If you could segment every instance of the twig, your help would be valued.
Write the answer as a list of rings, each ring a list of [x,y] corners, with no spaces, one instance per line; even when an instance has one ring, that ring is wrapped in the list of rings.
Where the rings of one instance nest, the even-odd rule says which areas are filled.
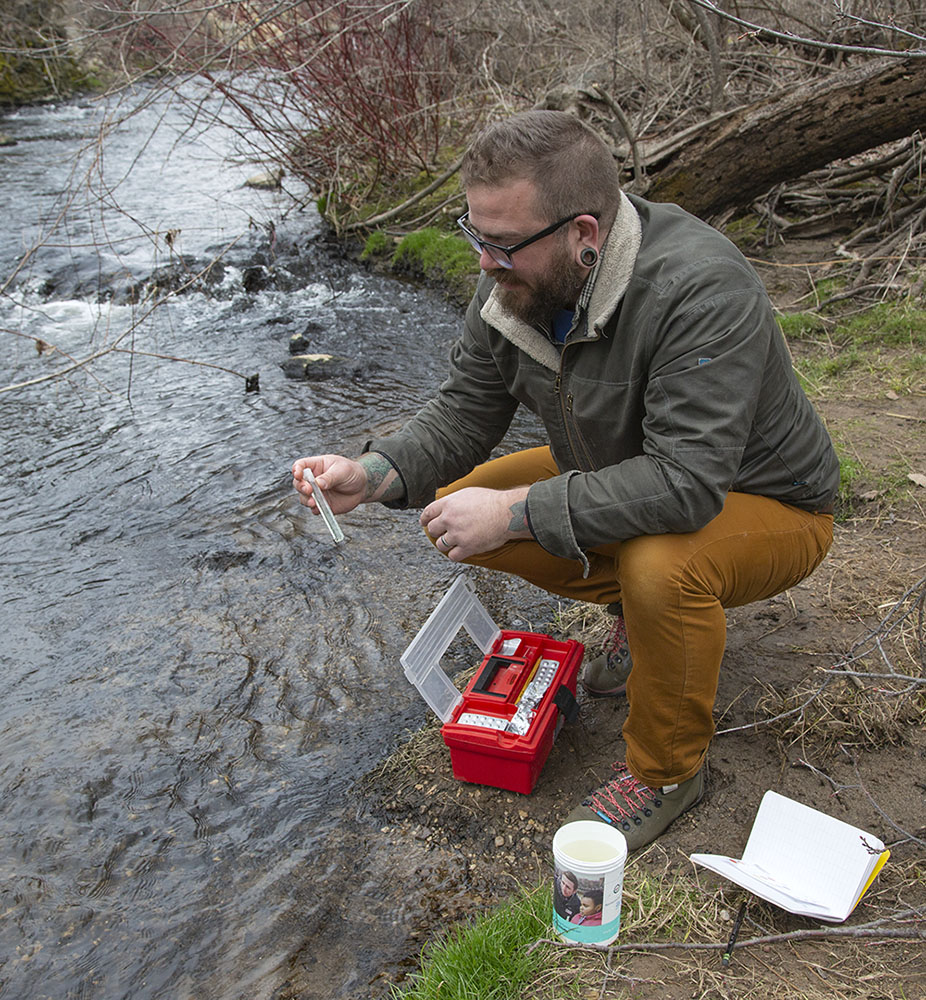
[[[350,224],[344,227],[344,231],[353,231],[359,229],[363,229],[389,221],[439,188],[458,171],[462,163],[462,156],[452,166],[423,189],[400,204],[383,213]]]
[[[926,417],[922,417],[917,415],[909,415],[886,411],[884,415],[894,418],[915,421],[922,422],[926,422]]]
[[[254,376],[249,376],[230,368],[210,362],[146,351],[131,348],[113,347],[112,352],[152,358],[219,370],[236,376],[248,383],[253,381]]]
[[[923,913],[918,909],[909,909],[869,923],[852,927],[818,927],[761,936],[736,942],[738,949],[751,946],[796,941],[847,938],[861,938],[885,940],[926,940],[926,927],[889,927],[885,925],[911,919],[916,925],[923,920]],[[722,951],[726,942],[702,942],[672,941],[668,942],[632,942],[608,946],[608,954],[615,952],[653,952],[678,949],[697,951]],[[603,949],[594,945],[548,938],[542,938],[533,942],[527,949],[528,953],[543,944],[600,954]]]
[[[912,57],[926,57],[926,47],[917,49],[897,50],[868,46],[847,45],[815,39],[778,31],[740,18],[723,10],[710,0],[690,0],[691,3],[747,29],[748,34],[756,36],[767,36],[795,44],[832,51],[898,57],[906,59]],[[911,37],[921,41],[923,36],[907,33]]]
[[[615,116],[623,129],[631,150],[634,167],[634,183],[639,186],[644,182],[645,166],[635,132],[623,110],[612,96],[598,84],[593,87]]]

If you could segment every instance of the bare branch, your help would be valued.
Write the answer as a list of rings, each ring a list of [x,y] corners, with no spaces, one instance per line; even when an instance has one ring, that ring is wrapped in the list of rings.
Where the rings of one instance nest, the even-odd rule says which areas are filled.
[[[720,8],[711,0],[689,0],[690,3],[744,28],[755,37],[768,37],[795,44],[832,51],[877,56],[889,56],[903,58],[919,57],[926,58],[926,46],[908,50],[871,46],[847,45],[779,31],[741,18]],[[926,38],[911,32],[904,32],[910,37],[926,43]],[[893,30],[893,26],[880,26]]]

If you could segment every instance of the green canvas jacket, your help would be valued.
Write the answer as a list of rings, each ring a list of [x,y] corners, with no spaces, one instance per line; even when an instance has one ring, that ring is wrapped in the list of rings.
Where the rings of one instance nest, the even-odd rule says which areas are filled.
[[[596,268],[589,305],[561,348],[546,334],[502,312],[493,294],[494,282],[483,275],[468,310],[462,335],[450,353],[450,373],[435,398],[396,434],[368,441],[366,449],[384,454],[398,470],[406,489],[405,506],[425,506],[437,490],[484,462],[503,437],[519,404],[540,416],[561,475],[530,486],[527,505],[530,531],[549,552],[586,563],[585,549],[645,534],[688,532],[700,528],[719,513],[729,490],[760,494],[812,511],[831,509],[839,479],[838,461],[827,431],[799,385],[764,286],[744,257],[723,235],[677,207],[625,196]]]

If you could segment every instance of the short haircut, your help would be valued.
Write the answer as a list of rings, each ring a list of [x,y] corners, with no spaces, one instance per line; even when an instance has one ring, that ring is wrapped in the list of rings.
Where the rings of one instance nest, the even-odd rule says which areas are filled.
[[[566,112],[546,110],[533,110],[514,115],[485,127],[475,138],[465,154],[461,168],[462,186],[495,186],[519,179],[528,179],[537,186],[538,198],[537,211],[551,222],[577,214],[595,214],[604,230],[609,230],[619,209],[620,201],[619,168],[611,152],[599,135],[573,115]]]
[[[603,889],[590,889],[579,893],[580,897],[591,899],[594,905],[602,905],[603,901]]]

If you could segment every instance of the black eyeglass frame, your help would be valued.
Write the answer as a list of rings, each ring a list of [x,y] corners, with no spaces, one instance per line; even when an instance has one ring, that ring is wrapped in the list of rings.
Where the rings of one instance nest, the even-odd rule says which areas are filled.
[[[512,269],[514,264],[511,258],[512,254],[549,235],[568,223],[583,215],[592,215],[597,221],[599,217],[597,213],[580,212],[564,218],[556,222],[516,244],[505,246],[481,239],[466,224],[470,215],[468,211],[457,219],[457,223],[475,250],[481,254],[484,250],[501,266],[507,269]],[[492,251],[494,251],[505,256],[502,260]]]

